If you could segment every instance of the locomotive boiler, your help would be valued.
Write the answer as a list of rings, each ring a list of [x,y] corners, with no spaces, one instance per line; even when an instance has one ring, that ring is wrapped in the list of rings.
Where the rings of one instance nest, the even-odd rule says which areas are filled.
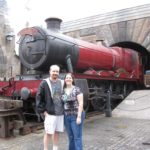
[[[22,74],[10,79],[9,81],[4,81],[0,82],[0,95],[4,97],[9,97],[10,99],[22,101],[23,102],[21,112],[25,124],[27,118],[31,118],[35,117],[38,121],[42,121],[40,115],[36,112],[35,105],[35,97],[39,84],[41,80],[49,76],[48,73],[50,65],[55,64],[59,65],[61,69],[60,77],[61,79],[68,72],[72,72],[75,77],[75,81],[76,85],[80,87],[83,92],[84,96],[84,108],[88,111],[89,108],[93,110],[105,111],[108,97],[110,100],[110,104],[112,109],[116,107],[131,91],[144,85],[144,68],[142,62],[142,56],[140,53],[129,48],[115,47],[107,47],[94,44],[67,36],[60,32],[60,26],[61,20],[57,18],[50,18],[46,19],[47,25],[47,30],[37,26],[23,29],[17,34],[20,36],[19,45],[19,57],[21,62],[23,66],[27,70],[26,74]],[[30,74],[27,72],[30,70],[34,70],[34,73]]]
[[[123,48],[119,47],[114,47],[110,48],[96,45],[91,43],[79,40],[69,37],[60,33],[59,30],[61,20],[59,19],[50,18],[46,20],[47,24],[47,29],[43,29],[39,27],[26,28],[19,32],[21,36],[19,44],[19,53],[20,59],[22,63],[25,67],[29,69],[33,69],[41,71],[48,71],[50,64],[59,64],[62,68],[66,69],[67,67],[71,67],[69,62],[71,61],[74,71],[82,73],[90,68],[91,68],[97,71],[103,71],[101,70],[112,71],[116,71],[121,68],[128,73],[129,78],[139,78],[139,70],[141,73],[140,66],[140,56],[137,52],[130,49]]]

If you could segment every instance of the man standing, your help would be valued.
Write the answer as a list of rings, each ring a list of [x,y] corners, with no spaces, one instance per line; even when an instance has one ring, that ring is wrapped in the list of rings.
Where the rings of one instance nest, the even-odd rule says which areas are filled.
[[[45,133],[44,136],[44,150],[48,150],[48,147],[50,138],[52,138],[53,146],[53,150],[58,150],[58,137],[59,132],[63,132],[64,130],[64,122],[63,109],[63,105],[61,99],[60,100],[62,89],[63,89],[62,82],[60,79],[58,79],[60,69],[59,66],[55,65],[51,65],[53,66],[50,66],[50,71],[49,69],[50,77],[46,79],[45,79],[40,83],[38,91],[36,97],[36,102],[37,110],[39,113],[43,113],[45,117],[44,124]]]

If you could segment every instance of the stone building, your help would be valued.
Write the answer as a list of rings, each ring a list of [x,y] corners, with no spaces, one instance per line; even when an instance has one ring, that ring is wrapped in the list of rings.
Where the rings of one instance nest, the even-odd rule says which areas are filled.
[[[13,30],[9,24],[9,22],[7,18],[8,13],[7,2],[6,0],[0,0],[0,78],[1,80],[11,78],[9,77],[15,76],[15,75],[20,73],[20,64],[19,60],[15,54],[15,36],[13,32]]]
[[[103,14],[99,14],[97,15],[66,22],[65,21],[62,25],[62,32],[72,37],[88,41],[93,43],[104,44],[107,46],[113,46],[111,45],[126,47],[132,48],[136,47],[138,49],[146,50],[150,52],[150,3],[143,5],[134,7],[120,10]]]

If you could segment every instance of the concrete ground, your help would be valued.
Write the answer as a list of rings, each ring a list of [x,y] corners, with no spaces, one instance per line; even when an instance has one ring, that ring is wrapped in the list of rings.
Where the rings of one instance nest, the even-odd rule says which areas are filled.
[[[150,120],[134,119],[124,118],[106,117],[102,115],[100,115],[85,120],[84,127],[83,136],[84,150],[150,150]],[[7,139],[0,139],[0,150],[43,150],[43,130],[40,130],[35,133],[32,133],[24,136],[18,135],[16,137],[12,137]],[[65,131],[64,133],[60,135],[59,150],[67,150],[67,144],[68,142],[67,137]],[[49,150],[52,150],[51,146],[52,146],[50,141],[50,145]]]
[[[150,94],[150,90],[136,90],[132,92],[131,91],[130,95],[127,96],[124,101],[121,102],[115,109],[114,111],[113,109],[113,116],[116,116],[122,118],[145,119],[150,120],[150,99],[149,101]]]

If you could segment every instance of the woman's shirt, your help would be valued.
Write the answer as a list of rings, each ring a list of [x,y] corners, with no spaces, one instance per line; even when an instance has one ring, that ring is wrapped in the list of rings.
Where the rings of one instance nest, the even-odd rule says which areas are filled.
[[[64,88],[62,96],[62,98],[64,105],[64,113],[67,115],[77,115],[78,111],[79,103],[78,105],[77,95],[81,94],[80,88],[75,86],[74,86],[70,92],[71,93],[66,93]]]

